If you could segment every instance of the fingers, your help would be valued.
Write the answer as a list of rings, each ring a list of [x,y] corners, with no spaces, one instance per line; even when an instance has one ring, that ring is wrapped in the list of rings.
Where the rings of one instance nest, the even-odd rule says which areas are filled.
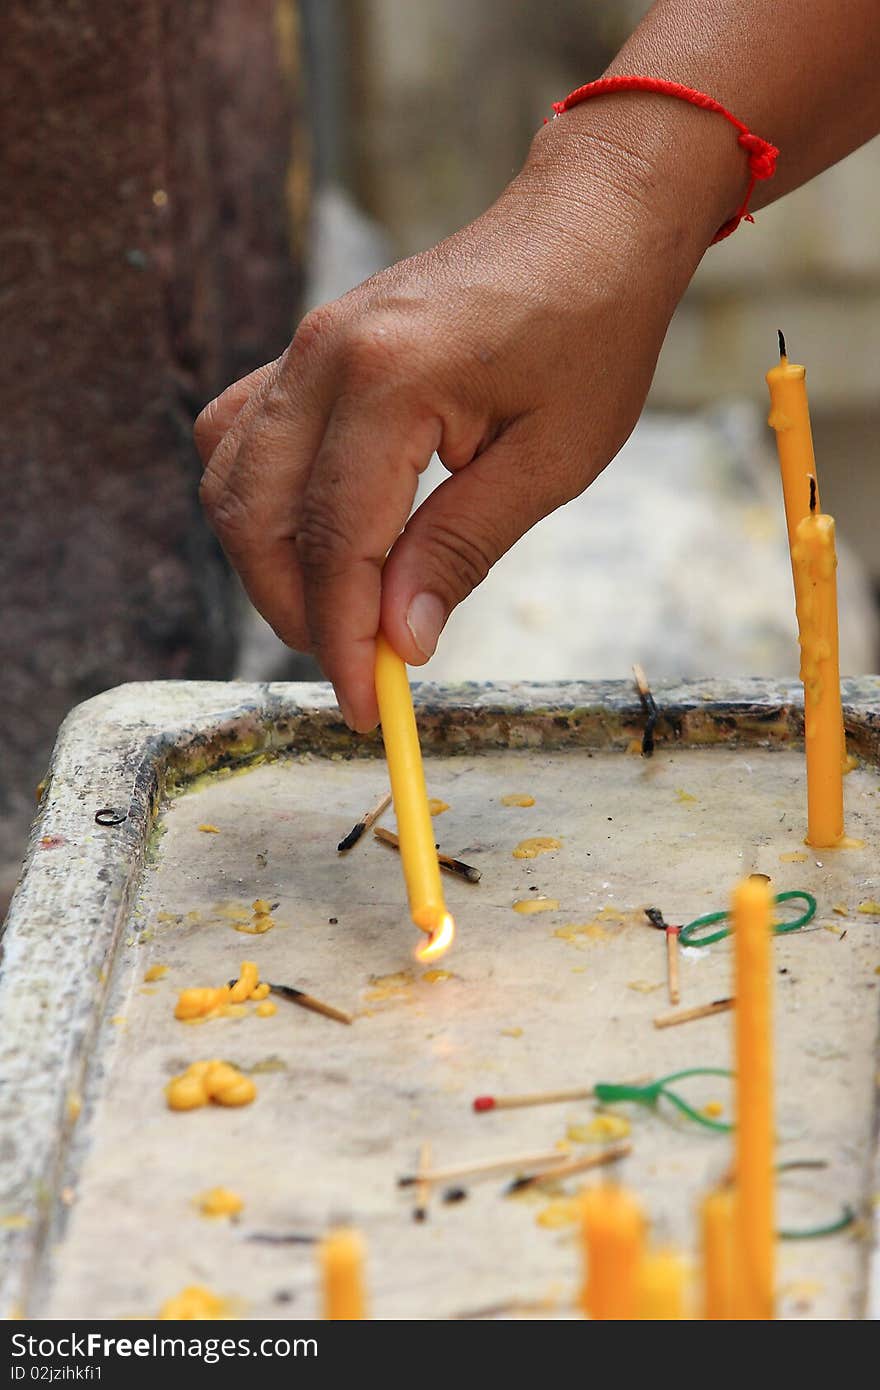
[[[419,475],[427,465],[442,435],[440,420],[408,407],[404,392],[389,390],[342,398],[335,406],[304,494],[296,541],[312,646],[327,677],[334,683],[343,714],[350,726],[362,732],[372,728],[378,720],[374,682],[375,638],[379,627],[383,564],[388,550],[399,535],[411,507]]]
[[[432,654],[451,611],[485,578],[491,568],[535,523],[583,489],[586,474],[558,445],[555,458],[535,416],[520,418],[485,452],[437,488],[416,511],[389,555],[383,572],[381,626],[394,647],[409,664],[423,664]]]
[[[194,424],[193,431],[195,443],[204,468],[206,466],[223,438],[232,426],[244,407],[277,372],[280,358],[257,369],[245,377],[233,383],[203,409]]]

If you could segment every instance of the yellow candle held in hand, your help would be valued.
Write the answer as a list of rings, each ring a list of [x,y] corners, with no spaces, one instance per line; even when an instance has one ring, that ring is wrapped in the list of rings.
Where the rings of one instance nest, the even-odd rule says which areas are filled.
[[[841,743],[842,713],[839,670],[835,532],[834,518],[812,511],[798,525],[792,552],[801,654],[800,676],[804,686],[804,720],[807,779],[808,820],[807,843],[816,848],[832,848],[844,842],[843,765]]]
[[[782,482],[790,550],[793,552],[797,527],[809,512],[810,478],[817,479],[805,377],[805,366],[788,362],[784,336],[779,332],[780,362],[766,374],[771,400],[771,410],[767,423],[775,430]]]
[[[594,1320],[632,1320],[636,1315],[639,1273],[642,1262],[645,1224],[641,1208],[634,1198],[623,1189],[609,1185],[591,1189],[584,1196],[582,1202],[582,1233],[586,1272],[581,1298],[582,1311]]]
[[[774,1286],[775,1270],[771,983],[772,949],[771,894],[767,882],[749,877],[734,890],[732,913],[735,960],[735,990],[736,1126],[733,1281],[733,1317],[739,1320],[765,1320],[774,1318]]]
[[[318,1244],[318,1256],[323,1288],[324,1320],[364,1320],[367,1316],[365,1311],[364,1268],[365,1254],[363,1240],[355,1229],[341,1228],[331,1232]]]
[[[682,1257],[671,1251],[659,1251],[645,1255],[641,1263],[638,1276],[636,1317],[641,1320],[680,1320],[684,1318],[684,1293],[685,1269]]]
[[[447,949],[454,936],[454,923],[445,906],[416,723],[406,666],[381,632],[377,639],[375,676],[377,698],[399,837],[401,858],[412,920],[421,929],[429,934],[429,940],[416,954],[421,961],[434,960]]]
[[[734,1218],[734,1195],[731,1188],[723,1188],[708,1194],[701,1207],[701,1220],[703,1288],[703,1318],[707,1320],[729,1320],[732,1316],[732,1274]]]

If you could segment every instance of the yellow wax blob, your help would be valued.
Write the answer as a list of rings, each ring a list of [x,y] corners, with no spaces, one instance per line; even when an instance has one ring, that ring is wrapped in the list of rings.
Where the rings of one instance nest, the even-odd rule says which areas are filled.
[[[873,900],[868,900],[858,905],[857,910],[860,914],[876,916],[880,916],[880,902]]]
[[[255,1011],[258,1017],[269,1017],[274,1015],[277,1011],[277,1005],[272,1000],[266,1000],[258,1004]]]
[[[558,1229],[577,1224],[580,1220],[582,1209],[582,1197],[579,1195],[574,1197],[562,1198],[551,1201],[535,1217],[536,1224],[544,1228],[553,1229]]]
[[[179,1021],[189,1021],[199,1018],[206,1018],[219,1014],[230,1001],[230,989],[226,986],[217,988],[207,987],[192,987],[180,992],[174,1014]]]
[[[702,1108],[702,1113],[709,1118],[719,1118],[724,1112],[724,1105],[719,1101],[713,1100],[706,1103]]]
[[[425,972],[421,979],[430,983],[439,983],[454,978],[454,973],[443,969],[432,969]]]
[[[627,987],[632,990],[643,993],[652,992],[662,987],[663,982],[652,982],[644,980],[629,981]]]
[[[268,982],[262,982],[255,987],[252,991],[250,997],[252,1001],[259,1002],[266,999],[270,992],[270,986]]]
[[[243,961],[240,968],[239,978],[232,987],[229,995],[230,1003],[241,1003],[251,997],[259,982],[259,969],[255,962],[249,961]]]
[[[526,839],[520,842],[512,852],[513,857],[519,859],[532,859],[543,853],[551,852],[561,848],[561,842],[556,838],[544,836]]]
[[[631,1125],[625,1118],[611,1114],[596,1115],[590,1123],[569,1125],[566,1132],[568,1140],[582,1144],[615,1142],[631,1134]]]
[[[364,995],[367,1002],[380,1002],[388,999],[399,998],[410,998],[410,988],[413,982],[413,975],[411,971],[406,970],[383,976],[372,976],[369,983],[374,987]]]
[[[501,804],[508,807],[530,807],[535,805],[535,798],[527,794],[509,794],[501,797]]]
[[[204,823],[197,827],[199,832],[211,834],[221,834],[220,830],[212,824]]]
[[[79,1117],[82,1109],[82,1100],[81,1096],[78,1092],[72,1091],[68,1094],[66,1107],[67,1113],[67,1117],[70,1123],[75,1123]]]
[[[523,1029],[520,1027],[511,1027],[509,1028],[505,1028],[500,1030],[501,1035],[513,1038],[518,1038],[523,1036]]]
[[[205,1106],[209,1101],[224,1106],[237,1107],[252,1103],[257,1093],[255,1083],[230,1064],[218,1059],[193,1063],[185,1073],[173,1078],[166,1087],[167,1105],[173,1110],[189,1110]]]
[[[218,1320],[230,1316],[230,1306],[227,1300],[215,1294],[204,1286],[192,1285],[186,1287],[177,1295],[169,1299],[163,1304],[159,1314],[159,1320]]]
[[[681,803],[697,803],[697,798],[680,787],[679,789],[676,789],[676,799]]]
[[[802,863],[807,862],[808,858],[807,854],[797,851],[779,854],[779,858],[780,862],[787,863]]]
[[[428,798],[428,804],[429,812],[432,817],[439,816],[449,809],[449,804],[437,798]]]
[[[151,983],[162,979],[168,973],[168,966],[160,964],[156,964],[148,968],[143,977],[145,983]]]
[[[244,1201],[238,1194],[227,1188],[221,1187],[215,1187],[200,1194],[197,1201],[200,1214],[211,1217],[232,1216],[239,1214],[244,1209]]]
[[[581,924],[573,923],[566,924],[554,931],[554,936],[579,946],[585,944],[589,940],[607,940],[611,939],[612,934],[598,922],[590,922]]]
[[[252,904],[252,918],[250,922],[236,920],[233,924],[235,930],[245,934],[257,935],[264,934],[274,927],[275,923],[271,913],[271,905],[266,899],[256,899]]]
[[[559,900],[537,897],[520,900],[513,902],[513,910],[523,915],[529,915],[559,909]]]

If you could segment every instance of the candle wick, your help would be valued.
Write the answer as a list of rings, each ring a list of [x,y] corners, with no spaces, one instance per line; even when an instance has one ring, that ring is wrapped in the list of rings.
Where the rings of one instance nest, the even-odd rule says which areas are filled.
[[[786,359],[787,355],[785,338],[782,330],[777,330],[779,347],[780,359]]]
[[[815,514],[817,507],[817,488],[815,476],[809,473],[810,493],[810,511],[811,515]]]

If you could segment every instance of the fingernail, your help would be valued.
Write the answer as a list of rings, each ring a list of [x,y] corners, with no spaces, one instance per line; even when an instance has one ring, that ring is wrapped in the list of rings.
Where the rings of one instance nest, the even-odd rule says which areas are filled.
[[[407,625],[417,648],[427,658],[433,654],[446,619],[445,606],[437,595],[425,592],[415,596],[409,606],[406,616]]]
[[[351,729],[354,729],[354,718],[352,709],[349,703],[343,696],[336,692],[340,711],[345,722]]]

